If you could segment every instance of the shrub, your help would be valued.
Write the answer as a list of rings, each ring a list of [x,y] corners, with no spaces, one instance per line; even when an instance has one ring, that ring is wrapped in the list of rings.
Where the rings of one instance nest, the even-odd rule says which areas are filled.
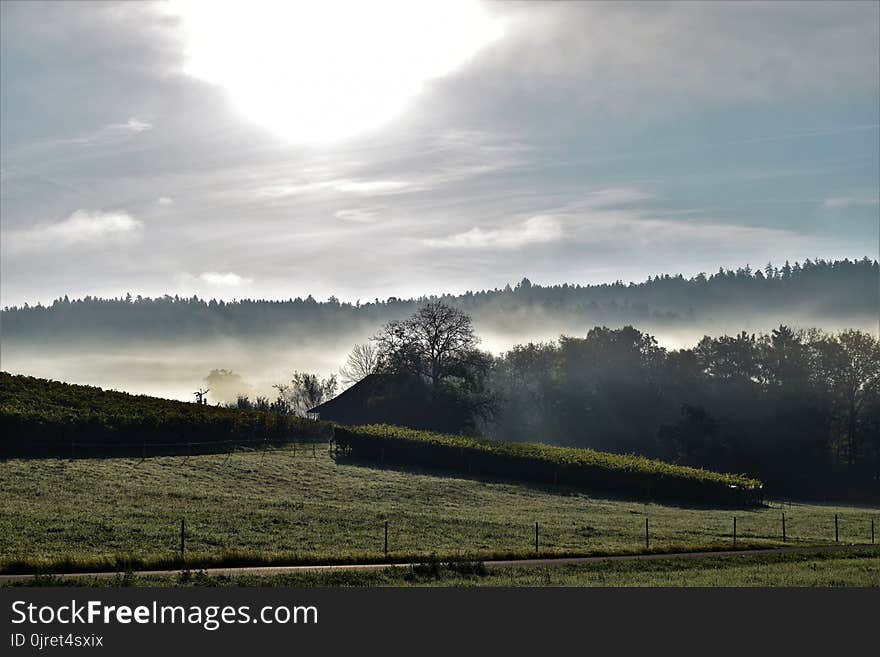
[[[719,473],[696,468],[676,465],[635,455],[605,453],[587,449],[560,447],[534,443],[519,443],[481,439],[457,435],[447,435],[383,425],[370,425],[354,427],[334,427],[336,446],[358,458],[401,464],[443,468],[459,472],[507,477],[531,481],[560,484],[646,498],[670,499],[729,504],[754,504],[761,500],[762,485],[760,481],[740,475]]]

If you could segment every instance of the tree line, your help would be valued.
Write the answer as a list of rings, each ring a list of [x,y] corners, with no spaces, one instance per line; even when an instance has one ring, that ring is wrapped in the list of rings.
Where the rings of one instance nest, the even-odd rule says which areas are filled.
[[[488,388],[500,404],[496,416],[483,424],[488,435],[517,440],[553,440],[563,444],[619,452],[635,452],[681,464],[756,476],[778,491],[814,496],[880,494],[880,341],[866,332],[850,330],[832,334],[817,330],[796,330],[783,325],[766,334],[742,333],[733,336],[705,337],[692,349],[665,350],[652,336],[629,326],[618,329],[595,327],[584,338],[564,337],[555,342],[517,346],[494,363]]]
[[[880,262],[866,257],[859,260],[812,260],[753,268],[748,266],[685,277],[680,274],[653,276],[639,283],[536,285],[526,278],[511,286],[430,297],[341,301],[333,297],[321,302],[309,295],[285,300],[244,299],[232,301],[166,295],[155,298],[128,295],[109,299],[87,296],[81,299],[60,298],[48,305],[41,304],[6,307],[1,311],[5,341],[82,340],[203,340],[212,336],[252,337],[291,336],[345,336],[355,333],[368,334],[388,321],[407,317],[428,301],[439,301],[468,313],[481,327],[503,330],[523,321],[577,326],[634,324],[644,327],[693,326],[694,322],[710,319],[760,319],[766,316],[833,318],[853,327],[879,313]]]

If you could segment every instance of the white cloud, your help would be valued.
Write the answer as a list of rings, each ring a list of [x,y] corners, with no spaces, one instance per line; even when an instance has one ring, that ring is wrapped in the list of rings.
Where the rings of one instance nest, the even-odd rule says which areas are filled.
[[[261,187],[255,192],[258,197],[272,199],[298,195],[311,192],[319,191],[328,188],[328,183],[297,183],[295,184],[278,184]]]
[[[10,233],[10,247],[12,251],[24,251],[84,245],[91,246],[122,243],[137,240],[142,233],[143,222],[124,212],[114,212],[92,211],[81,209],[74,212],[67,218],[60,222],[40,224],[31,228]]]
[[[375,218],[377,214],[375,211],[359,208],[351,208],[337,211],[334,216],[339,219],[344,221],[359,222],[370,222]]]
[[[703,248],[707,245],[734,244],[744,249],[764,243],[789,243],[799,238],[794,232],[774,228],[745,226],[715,222],[707,218],[697,221],[651,218],[649,214],[636,212],[630,213],[601,214],[583,219],[579,236],[582,242],[597,243],[605,242],[628,248],[642,247],[673,246],[689,244]]]
[[[216,287],[231,288],[241,287],[252,283],[252,279],[242,277],[232,272],[222,272],[210,271],[201,273],[198,277],[200,281]]]
[[[476,226],[468,231],[437,239],[425,239],[422,243],[433,248],[486,249],[496,248],[505,249],[516,249],[531,244],[538,244],[558,241],[564,236],[561,224],[556,217],[548,215],[537,215],[516,226],[491,229],[484,229]]]
[[[372,195],[393,194],[414,189],[415,187],[412,183],[400,180],[368,180],[334,179],[333,180],[302,182],[303,183],[280,184],[263,187],[257,191],[257,196],[269,198],[280,198],[316,192],[329,191],[365,195]]]
[[[167,196],[160,196],[156,201],[158,205],[163,206],[169,206],[174,204],[174,200]]]
[[[134,133],[140,133],[153,128],[152,124],[140,120],[136,118],[132,117],[127,122],[118,124],[111,124],[105,127],[109,130],[115,130],[126,131]]]
[[[859,206],[869,206],[878,205],[879,200],[875,198],[841,197],[835,197],[824,200],[823,207],[831,209]]]
[[[88,134],[74,138],[69,141],[75,144],[96,145],[117,142],[140,134],[152,129],[154,125],[131,116],[126,122],[107,124]]]
[[[575,232],[582,231],[585,226],[591,226],[591,230],[598,229],[598,234],[604,234],[622,224],[630,225],[634,221],[642,218],[642,212],[636,209],[628,210],[617,209],[653,198],[650,194],[638,189],[629,187],[599,189],[585,193],[582,198],[562,208],[536,215],[517,225],[494,228],[473,227],[466,231],[439,238],[422,239],[423,244],[435,248],[486,249],[516,249],[531,244],[542,244],[559,241],[566,237],[574,237],[565,233],[561,219],[565,218]]]
[[[337,181],[333,186],[337,191],[367,194],[396,192],[407,188],[411,185],[405,181],[393,180],[345,180],[341,181]]]
[[[635,188],[624,187],[622,188],[611,188],[601,189],[587,194],[580,203],[583,207],[596,208],[602,208],[626,205],[651,199],[652,195]]]

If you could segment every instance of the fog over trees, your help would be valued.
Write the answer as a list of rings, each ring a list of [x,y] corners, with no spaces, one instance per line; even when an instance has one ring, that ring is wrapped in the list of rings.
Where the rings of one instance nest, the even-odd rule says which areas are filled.
[[[420,428],[472,432],[507,440],[536,441],[653,456],[684,464],[757,476],[777,490],[801,495],[880,494],[880,347],[878,341],[880,266],[876,260],[815,261],[694,276],[659,276],[637,284],[539,286],[525,279],[513,287],[429,298],[346,303],[337,300],[227,301],[176,298],[60,299],[51,305],[3,309],[3,369],[50,378],[108,386],[101,376],[127,377],[116,387],[191,400],[195,387],[209,388],[209,403],[300,414],[338,393],[337,374],[344,388],[375,372],[408,376],[406,424]],[[500,348],[489,348],[493,331],[507,337]],[[150,373],[156,377],[150,390],[136,389]],[[676,343],[663,337],[677,332],[688,337]]]
[[[362,341],[388,321],[405,318],[431,298],[460,309],[472,317],[479,332],[515,333],[519,331],[584,332],[591,326],[632,324],[653,330],[729,331],[766,324],[766,330],[779,323],[875,329],[880,306],[878,298],[879,263],[866,257],[861,260],[812,261],[753,269],[746,267],[686,278],[680,275],[660,275],[639,283],[612,283],[593,285],[535,285],[525,278],[514,286],[427,298],[341,302],[333,297],[321,303],[310,296],[285,300],[210,300],[174,296],[70,299],[66,296],[48,305],[9,307],[2,311],[3,339],[13,342],[77,341],[81,342],[194,340],[307,337],[325,343],[337,337]]]
[[[595,327],[584,338],[564,337],[549,343],[519,345],[495,360],[488,387],[501,405],[493,422],[483,424],[487,436],[526,441],[543,441],[615,452],[634,452],[707,469],[747,473],[760,478],[775,490],[812,496],[849,491],[880,493],[880,340],[857,329],[831,334],[816,329],[795,331],[784,325],[766,334],[745,333],[703,338],[694,349],[666,350],[651,336],[629,326],[619,329]]]
[[[774,493],[862,497],[880,495],[880,339],[857,329],[832,334],[818,329],[794,330],[784,324],[767,333],[706,336],[692,349],[666,350],[654,337],[629,325],[622,328],[594,327],[583,337],[563,336],[554,341],[518,345],[497,357],[480,350],[466,313],[433,301],[406,320],[389,322],[376,336],[376,372],[387,379],[362,391],[365,416],[356,422],[383,422],[445,432],[476,433],[503,440],[540,442],[620,453],[637,453],[685,465],[754,476],[766,482]],[[332,396],[336,381],[298,372],[290,384],[277,386],[278,400],[238,398],[237,407],[300,413]]]

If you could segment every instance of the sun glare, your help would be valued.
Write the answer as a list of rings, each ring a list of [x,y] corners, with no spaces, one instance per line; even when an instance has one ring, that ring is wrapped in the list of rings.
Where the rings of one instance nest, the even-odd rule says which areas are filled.
[[[444,76],[460,67],[481,48],[501,36],[502,26],[479,2],[446,0],[434,3],[403,1],[341,2],[202,2],[185,0],[171,3],[171,12],[181,17],[185,38],[184,73],[225,88],[239,111],[249,120],[297,143],[331,143],[372,130],[400,115],[428,80]]]

